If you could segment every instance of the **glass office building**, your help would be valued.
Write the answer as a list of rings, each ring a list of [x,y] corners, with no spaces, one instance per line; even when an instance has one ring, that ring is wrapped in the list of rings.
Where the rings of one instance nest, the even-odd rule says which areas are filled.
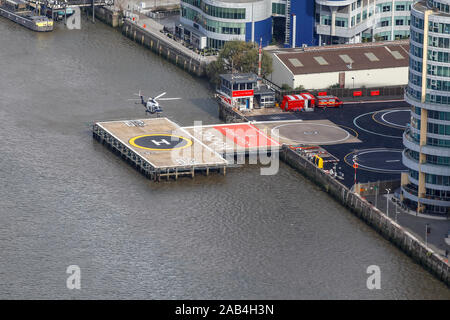
[[[416,2],[412,7],[411,14],[411,28],[409,82],[405,98],[412,107],[410,124],[403,137],[405,149],[403,153],[403,162],[409,172],[402,175],[402,197],[405,203],[418,212],[441,215],[450,215],[450,58],[450,0],[428,0]]]

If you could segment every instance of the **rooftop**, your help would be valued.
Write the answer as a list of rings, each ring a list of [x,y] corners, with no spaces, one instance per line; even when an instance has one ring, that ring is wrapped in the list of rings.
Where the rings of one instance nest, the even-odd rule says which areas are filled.
[[[423,13],[424,12],[427,10],[431,10],[433,11],[433,15],[435,16],[450,17],[450,14],[440,11],[436,8],[432,8],[428,7],[425,1],[420,1],[414,4],[413,5],[413,9],[414,9]]]
[[[257,77],[255,74],[251,73],[235,73],[233,74],[221,74],[220,77],[230,82],[236,83],[247,82],[255,82],[257,81]]]
[[[264,1],[265,0],[220,0],[221,2],[228,3],[248,3]]]
[[[409,63],[409,40],[395,41],[381,42],[366,44],[357,44],[315,47],[270,50],[269,52],[281,61],[294,75],[315,73],[336,72],[355,70],[360,70],[379,69],[401,67],[408,67]]]

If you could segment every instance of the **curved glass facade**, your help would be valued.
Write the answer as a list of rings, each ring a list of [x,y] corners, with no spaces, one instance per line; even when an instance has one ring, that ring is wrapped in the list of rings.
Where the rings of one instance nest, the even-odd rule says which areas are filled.
[[[182,7],[181,16],[197,23],[207,30],[213,32],[223,34],[232,34],[236,35],[245,34],[245,23],[225,22],[214,20],[209,19],[205,17],[196,11],[188,7]]]
[[[204,1],[200,0],[181,0],[181,2],[194,6],[202,10],[206,14],[210,16],[219,18],[228,19],[245,19],[246,12],[245,8],[229,8],[214,6],[209,4]]]
[[[257,42],[261,38],[263,46],[267,46],[272,40],[272,25],[271,0],[264,1],[246,0],[239,1],[215,0],[181,0],[181,16],[180,21],[187,26],[192,27],[191,31],[202,37],[206,37],[206,46],[211,48],[220,49],[223,47],[226,41],[236,40]]]
[[[409,142],[409,147],[405,150],[403,163],[409,168],[408,181],[402,187],[402,193],[405,203],[418,212],[441,215],[450,215],[450,179],[448,172],[450,165],[450,157],[448,157],[448,148],[450,148],[450,24],[450,15],[447,0],[429,0],[427,1],[420,1],[413,6],[411,12],[411,37],[409,83],[406,92],[407,100],[412,106],[411,120],[410,127],[405,134]],[[433,151],[428,147],[434,147]]]

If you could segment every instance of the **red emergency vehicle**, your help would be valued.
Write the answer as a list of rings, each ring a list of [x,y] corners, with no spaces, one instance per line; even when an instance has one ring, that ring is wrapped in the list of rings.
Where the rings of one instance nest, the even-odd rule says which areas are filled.
[[[280,108],[285,111],[313,111],[314,107],[320,107],[318,108],[329,107],[340,107],[344,104],[340,99],[334,96],[323,95],[315,96],[309,93],[301,93],[294,95],[288,95],[284,96]]]
[[[316,107],[320,107],[318,108],[325,107],[336,107],[338,108],[342,106],[344,104],[343,103],[340,99],[335,96],[330,96],[326,95],[328,96],[318,96],[317,99]]]
[[[303,93],[299,94],[293,95],[288,95],[284,96],[283,100],[280,106],[281,109],[285,111],[313,111],[314,108],[316,103],[316,99],[312,94],[308,93]]]

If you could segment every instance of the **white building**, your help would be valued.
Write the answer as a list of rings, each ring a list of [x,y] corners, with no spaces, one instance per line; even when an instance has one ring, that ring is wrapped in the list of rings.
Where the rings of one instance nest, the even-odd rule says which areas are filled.
[[[181,13],[180,22],[190,27],[189,32],[196,33],[197,38],[206,36],[207,40],[207,46],[213,48],[222,48],[225,41],[236,40],[258,42],[262,39],[263,46],[267,46],[272,40],[272,9],[270,0],[181,0]]]
[[[338,86],[342,88],[352,88],[406,85],[408,81],[409,47],[409,41],[382,42],[363,44],[330,46],[309,48],[283,49],[270,51],[273,61],[273,73],[266,78],[281,87],[287,85],[292,88],[302,86],[306,89],[326,89],[332,86]]]
[[[316,32],[319,38],[319,44],[336,44],[368,42],[405,39],[409,37],[410,16],[411,6],[415,1],[411,0],[316,0]]]
[[[196,29],[197,37],[207,37],[208,47],[221,48],[225,41],[236,39],[246,41],[258,42],[263,38],[263,46],[267,46],[272,40],[272,35],[279,40],[284,37],[284,46],[292,48],[296,47],[368,42],[405,39],[409,37],[410,15],[411,6],[415,0],[180,0],[181,8],[181,24]]]

